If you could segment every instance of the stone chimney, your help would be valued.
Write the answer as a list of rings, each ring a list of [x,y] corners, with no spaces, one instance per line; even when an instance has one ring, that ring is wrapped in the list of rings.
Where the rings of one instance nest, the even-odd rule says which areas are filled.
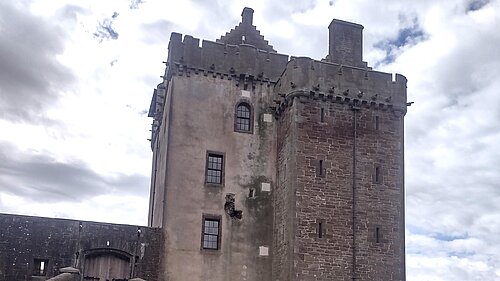
[[[251,26],[253,23],[253,16],[254,10],[251,8],[245,7],[242,12],[241,17],[242,15],[242,24],[245,25]]]
[[[362,58],[362,50],[363,46],[362,41],[362,31],[364,27],[362,25],[335,19],[333,19],[329,26],[329,53],[326,61],[328,61],[345,65],[359,67],[364,67],[366,66]]]

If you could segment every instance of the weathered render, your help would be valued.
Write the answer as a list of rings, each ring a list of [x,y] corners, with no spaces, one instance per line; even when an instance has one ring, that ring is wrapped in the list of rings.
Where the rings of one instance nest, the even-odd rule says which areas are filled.
[[[151,144],[153,156],[149,225],[163,228],[164,249],[161,259],[159,280],[177,281],[184,280],[271,280],[276,281],[333,280],[405,280],[404,221],[404,116],[406,112],[406,77],[373,71],[362,59],[362,26],[334,19],[329,27],[329,53],[323,61],[302,57],[290,57],[276,52],[253,25],[253,10],[245,8],[242,14],[242,22],[215,42],[196,39],[191,36],[172,33],[163,81],[154,91],[149,114],[153,119]],[[248,122],[249,127],[239,127],[240,122]]]
[[[124,225],[60,219],[4,214],[0,214],[0,281],[13,281],[46,280],[52,277],[56,280],[100,280],[91,278],[99,277],[103,278],[108,276],[114,280],[127,280],[132,277],[141,277],[147,280],[158,280],[158,267],[162,242],[162,233],[160,229],[140,226]],[[70,276],[70,266],[80,271],[78,277]]]

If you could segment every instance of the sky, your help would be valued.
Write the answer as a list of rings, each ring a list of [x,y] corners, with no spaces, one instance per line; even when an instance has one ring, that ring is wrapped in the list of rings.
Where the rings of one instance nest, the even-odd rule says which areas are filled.
[[[327,26],[333,18],[356,22],[364,25],[364,60],[376,70],[405,75],[408,79],[408,100],[414,102],[405,116],[405,142],[407,277],[408,281],[475,280],[500,280],[500,64],[500,0],[379,0],[255,0],[251,1],[235,0],[1,0],[0,5],[0,212],[143,225],[147,224],[149,181],[151,171],[150,126],[152,121],[147,114],[153,90],[164,72],[169,36],[173,31],[213,41],[238,24],[243,6],[255,9],[253,22],[279,53],[322,59],[327,54],[328,40]]]

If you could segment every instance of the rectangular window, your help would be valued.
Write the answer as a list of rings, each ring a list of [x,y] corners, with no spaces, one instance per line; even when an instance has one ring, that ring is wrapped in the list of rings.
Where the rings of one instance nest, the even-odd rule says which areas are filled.
[[[376,227],[375,232],[376,243],[380,243],[380,228],[378,227]]]
[[[250,198],[254,198],[255,192],[256,191],[252,188],[249,189],[249,193],[248,197]]]
[[[324,122],[325,117],[325,113],[324,108],[321,108],[320,115],[320,122]]]
[[[373,119],[374,124],[374,128],[375,130],[379,130],[379,116],[374,116],[374,121]]]
[[[382,179],[381,176],[382,178],[381,174],[381,170],[380,166],[376,166],[374,167],[373,178],[373,183],[381,183]]]
[[[323,223],[321,220],[318,224],[318,237],[321,238],[323,237]]]
[[[34,270],[33,275],[36,276],[46,276],[47,274],[48,260],[46,259],[34,259]]]
[[[316,175],[319,177],[325,177],[326,172],[325,165],[325,161],[323,160],[317,160],[316,169]]]
[[[203,249],[219,250],[220,234],[220,218],[208,217],[204,217],[203,220],[202,246]]]
[[[222,184],[223,182],[224,158],[222,154],[211,153],[207,153],[207,162],[206,179],[206,183],[215,184]]]

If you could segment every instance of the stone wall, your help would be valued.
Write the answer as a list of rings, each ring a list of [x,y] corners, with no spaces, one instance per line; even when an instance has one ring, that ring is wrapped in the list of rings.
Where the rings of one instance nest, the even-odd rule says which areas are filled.
[[[356,216],[356,275],[359,280],[404,280],[405,247],[404,242],[404,176],[403,145],[404,141],[403,116],[400,112],[360,109],[357,114],[356,173],[356,202],[355,206]],[[378,180],[374,178],[377,169],[379,174]],[[378,120],[378,129],[374,121]],[[379,236],[377,242],[377,231]]]
[[[290,181],[281,181],[275,194],[275,235],[274,280],[352,280],[353,276],[358,280],[404,280],[404,258],[403,149],[403,119],[399,111],[357,107],[349,103],[340,103],[303,96],[299,96],[292,99],[279,117],[278,126],[278,175],[285,169]],[[293,233],[293,238],[282,234],[280,224]],[[294,247],[288,247],[288,243],[292,243]]]
[[[65,267],[76,267],[82,270],[83,260],[86,255],[94,251],[123,253],[129,257],[134,268],[134,276],[149,280],[158,280],[157,270],[162,249],[162,234],[160,229],[151,228],[140,226],[114,224],[72,220],[4,214],[0,214],[0,281],[46,280],[59,274],[59,269]],[[35,259],[47,261],[47,272],[45,276],[33,276],[35,269]]]
[[[275,153],[274,120],[271,113],[272,83],[239,84],[239,80],[216,77],[201,72],[172,76],[168,84],[167,101],[162,123],[158,130],[159,147],[153,152],[161,159],[155,189],[164,191],[156,201],[154,214],[162,213],[163,219],[154,219],[155,223],[161,223],[166,235],[162,274],[164,280],[212,280],[216,281],[245,280],[269,280],[271,276],[271,260],[273,208],[270,197],[275,184]],[[202,249],[202,223],[205,216],[220,218],[221,230],[219,248],[215,250]],[[210,150],[224,156],[224,175],[222,184],[206,184],[207,154]],[[248,132],[235,132],[235,112],[239,102],[246,102],[252,109],[252,130]],[[235,210],[241,211],[241,219],[230,214],[226,208],[227,196],[232,196]]]
[[[352,212],[353,208],[352,191],[353,145],[353,114],[348,106],[332,103],[304,99],[296,101],[297,113],[297,141],[296,154],[297,160],[296,219],[297,229],[295,235],[295,246],[297,250],[294,254],[296,271],[293,280],[352,280],[352,261],[353,253]],[[323,123],[320,116],[322,109],[324,114]]]
[[[295,202],[296,198],[295,194],[296,182],[295,178],[297,170],[295,152],[296,142],[295,129],[295,107],[288,107],[277,121],[277,128],[276,132],[277,144],[277,186],[273,194],[274,218],[273,241],[273,280],[278,281],[292,280],[294,243],[294,235],[296,226],[294,217],[295,211]]]

